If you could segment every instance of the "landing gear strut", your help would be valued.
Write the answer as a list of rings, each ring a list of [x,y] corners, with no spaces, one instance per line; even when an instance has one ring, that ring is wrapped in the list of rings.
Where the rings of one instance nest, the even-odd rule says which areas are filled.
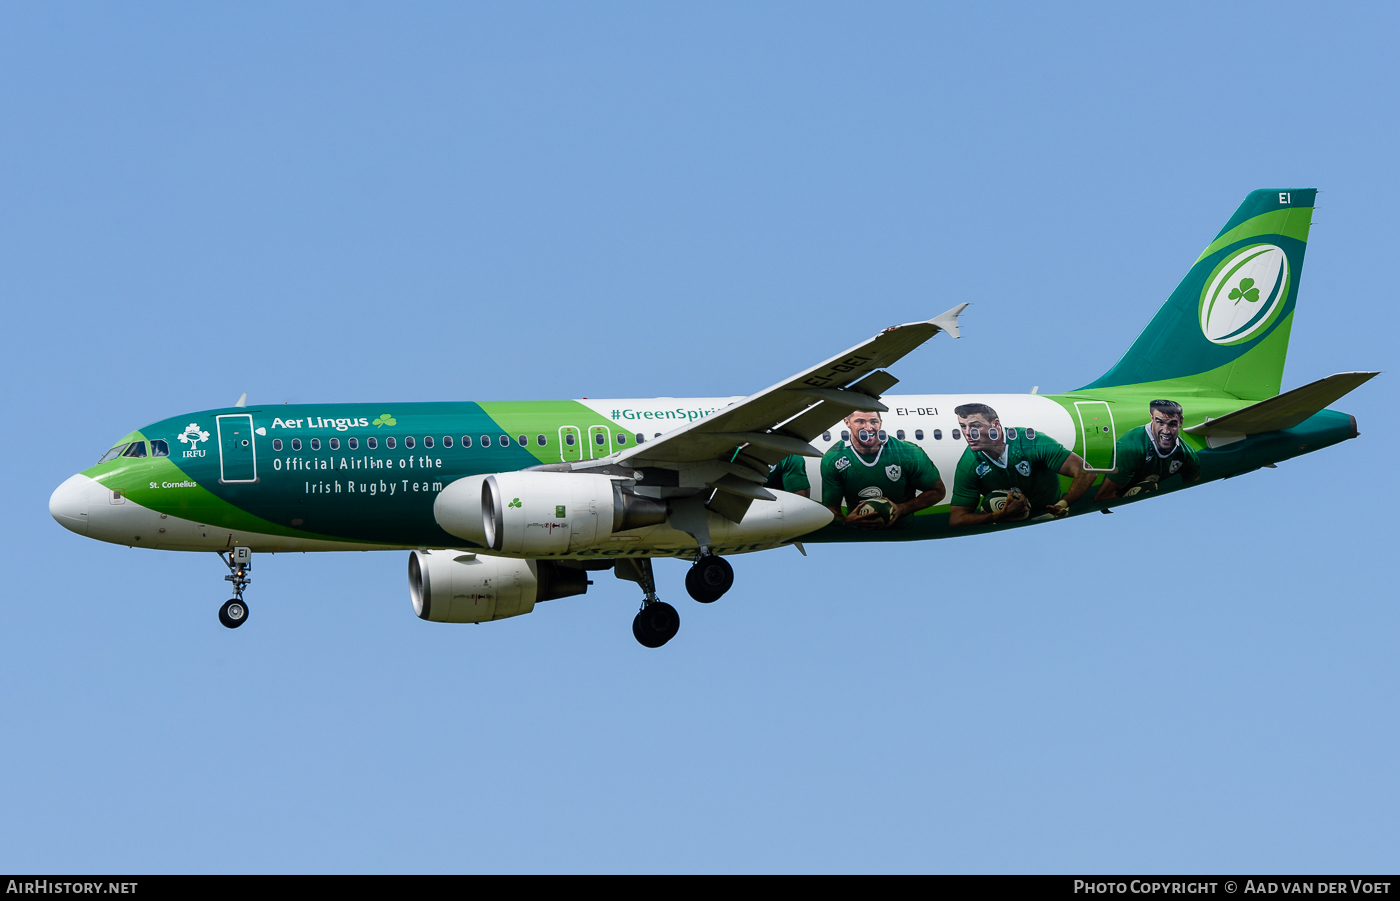
[[[633,628],[634,636],[641,645],[650,648],[661,647],[677,634],[680,623],[679,615],[674,607],[657,599],[651,558],[630,559],[625,558],[617,561],[614,572],[618,577],[639,583],[644,593],[643,605],[634,619]]]
[[[709,553],[707,548],[701,548],[701,554],[687,573],[685,579],[686,589],[693,599],[702,603],[711,603],[717,600],[733,586],[734,576],[731,565],[722,557]]]
[[[246,547],[235,547],[229,551],[227,558],[222,550],[219,555],[231,572],[224,579],[232,583],[234,596],[220,607],[219,618],[221,624],[230,629],[239,628],[248,618],[248,608],[243,599],[243,592],[252,581],[248,574],[251,569],[251,550]]]

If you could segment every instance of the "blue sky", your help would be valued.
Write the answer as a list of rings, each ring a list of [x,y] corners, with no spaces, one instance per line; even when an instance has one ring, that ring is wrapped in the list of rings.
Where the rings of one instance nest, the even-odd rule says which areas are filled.
[[[1113,364],[1251,188],[1320,187],[1285,383],[1292,387],[1337,371],[1395,368],[1393,261],[1397,85],[1394,6],[856,5],[10,5],[0,11],[0,357],[12,434],[0,447],[10,497],[0,534],[0,869],[16,871],[1394,871],[1400,839],[1397,703],[1393,374],[1337,404],[1359,418],[1361,439],[1250,476],[1051,527],[919,545],[816,548],[735,559],[737,588],[707,608],[684,598],[681,564],[658,564],[661,592],[681,609],[682,633],[661,652],[641,649],[629,633],[637,592],[618,580],[485,628],[429,625],[411,615],[402,553],[260,557],[245,628],[228,633],[214,615],[226,592],[217,560],[84,542],[49,519],[48,493],[133,427],[248,396],[256,403],[748,394],[889,326],[970,301],[961,342],[939,337],[896,368],[907,391],[1057,391],[1084,385]]]

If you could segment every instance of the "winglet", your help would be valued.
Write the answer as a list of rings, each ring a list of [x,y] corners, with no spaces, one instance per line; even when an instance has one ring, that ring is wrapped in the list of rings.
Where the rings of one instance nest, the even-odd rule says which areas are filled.
[[[960,338],[958,323],[958,317],[967,307],[969,303],[963,303],[929,320],[931,324],[948,333],[954,339]]]
[[[238,401],[235,403],[234,407],[238,408],[245,407],[246,403],[247,393],[245,392],[241,394],[241,395]]]

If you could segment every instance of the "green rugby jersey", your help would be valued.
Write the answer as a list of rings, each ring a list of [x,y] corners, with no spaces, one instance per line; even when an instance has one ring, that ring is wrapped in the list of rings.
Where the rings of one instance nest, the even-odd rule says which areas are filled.
[[[1033,511],[1055,504],[1061,497],[1059,471],[1070,455],[1070,450],[1042,433],[1028,439],[1025,429],[1009,428],[1006,445],[1007,453],[1005,464],[985,453],[966,448],[957,466],[950,505],[976,509],[980,499],[997,490],[1021,489]]]
[[[804,490],[810,491],[810,482],[807,476],[805,458],[799,455],[794,454],[786,457],[773,468],[765,484],[766,488],[773,488],[793,493]]]
[[[917,492],[933,488],[940,479],[939,471],[923,450],[915,444],[889,437],[873,458],[869,459],[855,451],[846,441],[837,442],[822,458],[820,470],[822,478],[822,504],[832,507],[846,506],[849,510],[870,497],[884,497],[896,503],[902,503],[914,497]]]
[[[1159,452],[1148,430],[1149,425],[1131,430],[1119,439],[1116,445],[1116,471],[1106,477],[1116,484],[1155,489],[1157,484],[1174,475],[1180,474],[1184,480],[1192,479],[1199,475],[1200,465],[1196,452],[1179,440],[1176,446],[1169,454],[1163,455]]]

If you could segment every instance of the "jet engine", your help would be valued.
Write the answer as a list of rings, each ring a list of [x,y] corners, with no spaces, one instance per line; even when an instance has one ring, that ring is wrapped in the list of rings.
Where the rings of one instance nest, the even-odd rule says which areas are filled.
[[[449,485],[434,504],[435,519],[447,531],[503,554],[541,556],[565,554],[599,545],[618,532],[664,523],[668,514],[664,502],[630,493],[616,480],[598,474],[519,471],[460,480]]]
[[[500,558],[453,550],[411,551],[408,567],[410,593],[415,613],[422,619],[437,622],[474,623],[490,621],[530,613],[536,603],[586,593],[588,573],[584,569],[557,562]]]

